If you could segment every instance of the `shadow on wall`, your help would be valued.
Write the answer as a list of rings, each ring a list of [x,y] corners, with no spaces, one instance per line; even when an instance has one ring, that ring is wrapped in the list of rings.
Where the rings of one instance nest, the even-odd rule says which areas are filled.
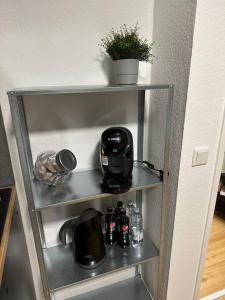
[[[77,169],[87,169],[99,167],[99,141],[102,133],[107,127],[116,126],[123,126],[128,127],[131,131],[136,141],[137,123],[137,92],[116,92],[112,93],[95,93],[56,95],[24,97],[24,100],[28,126],[30,134],[32,154],[35,160],[37,154],[48,149],[52,149],[57,151],[64,148],[70,149],[76,155],[78,163]]]
[[[105,76],[108,80],[108,84],[111,85],[114,83],[113,72],[113,62],[111,58],[107,56],[104,52],[100,52],[102,53],[98,56],[97,56],[96,60],[99,64],[103,71]]]
[[[111,126],[114,124],[127,124],[136,123],[137,117],[137,92],[121,92],[119,93],[115,92],[113,93],[94,93],[66,95],[30,96],[25,98],[25,107],[29,130],[31,132],[47,131],[56,130],[74,129],[90,127],[100,127]]]

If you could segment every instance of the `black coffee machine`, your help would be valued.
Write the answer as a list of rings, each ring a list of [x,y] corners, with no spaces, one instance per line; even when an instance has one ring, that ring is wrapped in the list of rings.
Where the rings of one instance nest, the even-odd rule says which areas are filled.
[[[101,140],[101,147],[100,151],[101,157],[101,165],[103,173],[103,181],[101,185],[103,193],[104,192],[115,194],[126,192],[129,190],[132,184],[133,157],[133,140],[131,132],[127,128],[121,127],[112,127],[107,129],[102,133]]]
[[[88,268],[95,268],[99,266],[103,261],[105,257],[106,252],[104,240],[104,236],[102,230],[102,213],[98,211],[93,208],[89,208],[82,213],[82,215],[77,218],[69,220],[63,224],[60,230],[59,234],[59,238],[61,242],[65,247],[66,243],[66,235],[68,230],[72,230],[72,236],[73,250],[74,256],[78,264],[83,267]]]

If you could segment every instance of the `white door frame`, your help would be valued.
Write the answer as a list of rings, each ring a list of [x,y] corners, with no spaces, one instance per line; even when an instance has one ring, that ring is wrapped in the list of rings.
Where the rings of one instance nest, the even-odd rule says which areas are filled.
[[[193,299],[195,300],[199,299],[198,296],[200,288],[203,272],[204,265],[207,252],[208,244],[210,236],[211,229],[215,207],[218,190],[218,185],[220,178],[221,174],[221,170],[224,157],[225,147],[225,101],[224,101],[222,125],[221,125],[218,143],[218,148],[214,170],[213,180],[211,188],[210,200],[208,210],[203,239],[200,259],[199,260],[199,264],[196,283],[195,288],[194,295]],[[201,299],[213,300],[218,298],[225,294],[225,289],[224,289],[222,294],[220,293],[215,293],[206,297]],[[223,287],[225,288],[225,282]]]

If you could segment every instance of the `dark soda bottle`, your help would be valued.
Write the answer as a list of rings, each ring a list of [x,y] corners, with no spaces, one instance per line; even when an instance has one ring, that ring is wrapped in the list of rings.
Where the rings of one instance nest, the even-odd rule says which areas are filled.
[[[106,230],[105,239],[106,243],[112,246],[116,239],[116,225],[114,211],[112,207],[108,207],[107,209],[107,213],[105,217],[105,232]]]
[[[120,225],[120,230],[118,238],[118,243],[121,248],[125,248],[129,247],[130,242],[129,237],[129,219],[127,215],[126,216],[126,211],[124,208],[121,210]]]
[[[115,209],[115,213],[116,229],[116,238],[117,240],[120,232],[120,225],[121,211],[123,208],[123,203],[122,201],[118,201],[117,203],[117,207]]]

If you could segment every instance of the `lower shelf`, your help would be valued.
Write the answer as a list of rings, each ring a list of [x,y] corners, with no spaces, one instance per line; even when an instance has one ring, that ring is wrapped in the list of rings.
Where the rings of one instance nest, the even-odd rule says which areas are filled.
[[[63,247],[61,246],[48,248],[43,250],[45,263],[49,286],[50,291],[54,292],[55,291],[77,283],[110,273],[119,270],[145,262],[154,257],[158,256],[158,251],[154,244],[144,231],[144,242],[139,246],[135,247],[131,246],[126,249],[122,249],[117,245],[113,247],[107,247],[107,254],[105,259],[103,263],[98,267],[94,269],[90,270],[85,269],[76,264],[75,260],[72,253],[71,246]]]
[[[116,300],[126,300],[124,299],[131,300],[152,300],[152,299],[142,280],[139,275],[137,277],[125,280],[121,282],[113,284],[93,291],[71,298],[65,300]]]

